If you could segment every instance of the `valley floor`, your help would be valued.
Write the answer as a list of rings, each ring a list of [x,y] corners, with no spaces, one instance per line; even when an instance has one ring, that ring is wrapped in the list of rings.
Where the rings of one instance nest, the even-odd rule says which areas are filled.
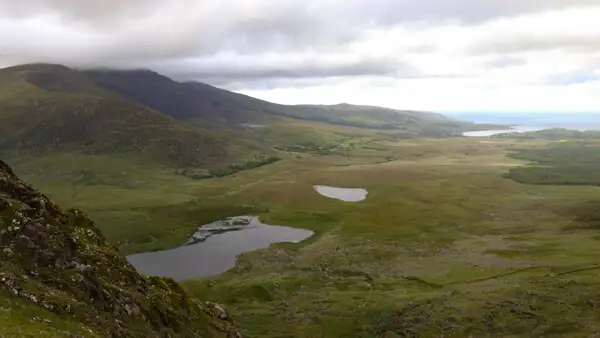
[[[409,140],[379,143],[377,147],[356,149],[351,152],[327,156],[291,153],[280,162],[226,177],[195,181],[160,167],[142,167],[124,158],[80,158],[70,155],[13,163],[20,175],[61,204],[79,207],[90,214],[110,241],[126,253],[152,250],[181,244],[197,225],[228,216],[255,213],[266,223],[295,226],[315,231],[316,236],[300,244],[282,244],[240,256],[236,267],[219,277],[186,281],[185,286],[200,298],[225,303],[239,326],[245,329],[249,337],[289,337],[534,336],[600,336],[600,257],[597,218],[580,216],[593,214],[600,206],[600,192],[596,186],[527,185],[503,177],[510,169],[529,163],[506,156],[514,149],[549,147],[551,140],[457,139]],[[368,199],[354,204],[319,196],[312,188],[317,184],[369,190]],[[69,161],[85,164],[95,181],[71,179],[68,185],[59,169]]]

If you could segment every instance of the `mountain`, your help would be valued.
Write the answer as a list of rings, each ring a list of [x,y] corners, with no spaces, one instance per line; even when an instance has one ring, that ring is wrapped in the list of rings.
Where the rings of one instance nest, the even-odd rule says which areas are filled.
[[[120,153],[148,159],[171,166],[217,166],[232,161],[241,155],[252,152],[243,145],[214,133],[183,122],[161,112],[141,105],[130,99],[98,87],[86,74],[58,65],[34,64],[0,69],[0,157],[16,157],[45,154],[51,152],[80,152],[91,155]]]
[[[108,245],[102,234],[85,214],[78,210],[64,210],[19,179],[5,163],[0,161],[0,288],[0,308],[10,307],[9,317],[0,315],[1,335],[26,337],[241,337],[240,333],[232,324],[227,313],[215,304],[201,302],[191,297],[172,279],[140,276],[115,247]]]
[[[397,110],[379,107],[352,105],[343,103],[335,105],[297,105],[290,109],[290,115],[301,118],[320,121],[337,124],[384,130],[405,130],[419,128],[424,131],[428,128],[456,123],[456,125],[465,125],[462,121],[454,120],[441,114],[421,111]]]
[[[107,90],[119,93],[147,107],[160,111],[180,120],[185,120],[193,118],[204,118],[220,120],[224,120],[223,111],[214,106],[212,102],[206,98],[199,95],[192,85],[185,83],[180,83],[160,74],[149,70],[129,71],[97,70],[84,72],[95,81],[97,85]]]
[[[4,136],[0,142],[0,154],[13,155],[45,153],[50,149],[75,150],[93,154],[119,152],[140,155],[160,162],[182,166],[220,165],[249,152],[248,146],[257,152],[267,140],[261,138],[262,145],[244,140],[241,134],[224,134],[222,129],[247,125],[277,126],[294,124],[298,120],[382,131],[400,136],[452,136],[464,131],[484,128],[479,125],[452,119],[437,113],[396,110],[386,108],[343,104],[327,106],[319,105],[284,105],[272,103],[197,82],[178,82],[149,70],[120,71],[112,70],[77,71],[60,65],[34,64],[0,69],[0,131]]]
[[[203,83],[195,82],[188,82],[187,84],[193,86],[199,97],[203,97],[212,102],[215,107],[221,107],[224,116],[244,116],[251,122],[263,121],[269,117],[282,117],[321,122],[339,125],[376,129],[385,129],[392,130],[405,128],[411,124],[415,125],[420,123],[457,121],[436,113],[413,111],[404,111],[378,107],[360,106],[347,104],[329,105],[284,105],[272,103],[241,94],[214,87]],[[236,111],[241,112],[236,115]]]
[[[461,131],[476,128],[472,123],[455,120],[436,113],[390,109],[386,108],[343,104],[327,106],[323,105],[284,105],[272,103],[198,82],[178,82],[157,73],[145,70],[121,71],[104,69],[85,71],[100,87],[128,97],[143,105],[162,112],[180,120],[216,120],[230,124],[246,124],[267,123],[271,120],[279,118],[288,118],[322,122],[331,124],[389,131],[409,131],[416,134],[449,131]]]
[[[354,139],[391,139],[417,137],[444,137],[460,135],[462,131],[484,129],[486,125],[478,125],[448,118],[436,113],[398,110],[376,107],[342,104],[329,106],[313,105],[284,105],[272,103],[197,82],[178,82],[150,70],[117,71],[112,69],[79,71],[59,65],[43,64],[31,64],[0,69],[0,157],[5,158],[22,158],[52,154],[115,155],[129,159],[139,159],[168,167],[187,168],[199,168],[202,172],[191,174],[196,177],[208,177],[207,170],[216,170],[229,173],[261,163],[270,163],[278,151],[290,151],[329,154],[341,144]]]

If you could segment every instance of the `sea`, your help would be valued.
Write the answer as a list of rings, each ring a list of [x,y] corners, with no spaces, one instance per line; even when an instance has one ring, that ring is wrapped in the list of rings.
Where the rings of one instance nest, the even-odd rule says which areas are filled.
[[[488,123],[501,124],[534,128],[538,129],[561,128],[580,130],[600,130],[600,112],[596,113],[579,113],[559,112],[547,113],[537,112],[527,113],[523,112],[517,113],[513,112],[507,113],[496,112],[492,113],[486,112],[446,112],[445,115],[463,120],[471,121],[477,123]]]

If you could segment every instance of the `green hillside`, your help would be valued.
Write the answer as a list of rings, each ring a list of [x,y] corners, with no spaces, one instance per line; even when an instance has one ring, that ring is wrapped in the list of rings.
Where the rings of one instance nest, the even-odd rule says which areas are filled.
[[[174,119],[169,116],[142,106],[121,96],[99,88],[86,75],[62,66],[52,65],[27,65],[0,70],[0,155],[11,158],[60,152],[79,152],[90,155],[111,154],[127,154],[171,166],[199,166],[216,167],[233,161],[241,154],[246,154],[250,151],[239,143]]]
[[[493,135],[492,138],[502,138],[525,139],[596,139],[600,138],[600,131],[596,130],[576,130],[560,128],[553,128],[530,132],[516,133],[510,133]]]
[[[157,73],[145,70],[131,71],[95,70],[84,72],[94,79],[98,85],[106,89],[126,96],[140,103],[181,120],[201,119],[203,124],[217,121],[232,125],[247,124],[268,124],[280,117],[321,122],[338,125],[380,130],[400,132],[403,136],[451,136],[463,131],[482,129],[486,127],[462,121],[454,120],[439,114],[428,112],[396,110],[385,108],[342,104],[330,106],[308,105],[284,105],[272,103],[198,82],[177,82]]]

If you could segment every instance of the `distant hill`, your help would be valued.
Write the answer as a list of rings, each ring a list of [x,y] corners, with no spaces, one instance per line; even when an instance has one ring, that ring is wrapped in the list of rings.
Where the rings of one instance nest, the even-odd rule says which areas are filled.
[[[185,120],[193,118],[205,118],[222,120],[226,118],[220,108],[209,99],[207,95],[200,95],[193,85],[177,82],[165,76],[149,70],[125,71],[101,70],[93,70],[84,73],[94,80],[97,85],[107,90],[121,94],[145,106],[162,112],[180,120]]]
[[[458,136],[462,131],[483,129],[487,127],[452,119],[439,114],[428,112],[394,110],[386,108],[343,104],[327,106],[319,105],[280,105],[197,82],[178,82],[150,70],[117,71],[112,69],[78,71],[61,65],[32,64],[0,69],[0,156],[4,158],[22,158],[28,156],[55,153],[75,153],[89,155],[125,155],[148,160],[171,167],[211,169],[224,169],[228,173],[273,161],[276,151],[288,151],[330,154],[341,149],[340,144],[351,148],[352,139],[370,138],[391,139],[417,137],[439,137]],[[205,171],[193,174],[194,177],[208,177]]]
[[[449,118],[441,114],[429,112],[420,111],[398,110],[380,107],[352,105],[343,103],[335,105],[303,105],[291,106],[287,114],[301,118],[343,125],[385,130],[389,130],[414,131],[418,133],[425,132],[452,126],[458,127],[462,126],[466,127],[470,124]]]
[[[160,111],[180,120],[210,119],[232,124],[255,123],[264,123],[278,117],[282,117],[321,122],[339,125],[380,130],[411,132],[417,135],[421,133],[429,135],[449,136],[452,132],[471,130],[479,127],[471,123],[452,119],[437,113],[389,109],[387,108],[343,104],[327,106],[323,105],[284,105],[272,103],[198,82],[177,82],[157,73],[146,70],[120,71],[112,70],[94,70],[84,72],[94,79],[100,87],[128,97],[143,105]]]
[[[64,152],[74,151],[92,154],[123,153],[146,158],[165,164],[179,166],[214,166],[229,162],[239,154],[251,152],[241,144],[175,119],[161,112],[141,105],[125,97],[98,87],[88,75],[59,65],[34,64],[0,69],[0,153],[3,157],[36,155],[59,151]]]

